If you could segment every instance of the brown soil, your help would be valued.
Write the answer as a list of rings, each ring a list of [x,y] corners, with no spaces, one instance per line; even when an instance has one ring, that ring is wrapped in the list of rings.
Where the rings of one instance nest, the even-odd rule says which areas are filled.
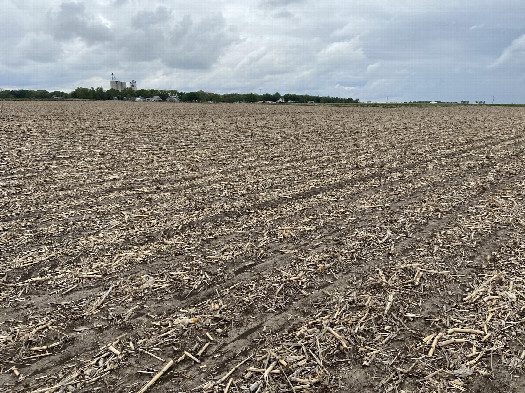
[[[525,109],[496,107],[374,108],[259,105],[216,105],[104,102],[1,102],[0,111],[0,392],[138,392],[164,368],[165,372],[148,387],[147,392],[519,392],[525,390]]]

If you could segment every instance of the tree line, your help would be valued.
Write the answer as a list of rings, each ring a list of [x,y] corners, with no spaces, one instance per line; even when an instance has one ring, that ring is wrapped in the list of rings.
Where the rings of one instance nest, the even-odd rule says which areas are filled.
[[[59,91],[48,92],[47,90],[6,90],[0,91],[0,99],[76,99],[97,100],[126,99],[133,100],[139,97],[148,98],[157,96],[164,100],[173,97],[182,102],[223,102],[227,103],[240,102],[254,103],[257,102],[326,103],[358,103],[359,99],[325,96],[321,96],[293,94],[288,93],[283,95],[277,92],[273,94],[267,93],[262,94],[250,93],[232,93],[222,94],[207,92],[201,90],[192,92],[183,92],[175,90],[142,89],[134,90],[131,88],[127,88],[120,91],[113,89],[105,90],[101,87],[93,88],[78,87],[70,93]]]
[[[51,99],[55,97],[60,98],[69,98],[70,95],[61,91],[54,91],[50,92],[46,90],[28,90],[22,89],[20,90],[0,90],[0,99]]]

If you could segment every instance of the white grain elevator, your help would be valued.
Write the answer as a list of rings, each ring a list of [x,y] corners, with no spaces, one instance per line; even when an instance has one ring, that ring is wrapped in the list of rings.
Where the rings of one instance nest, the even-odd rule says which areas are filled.
[[[124,90],[126,87],[126,82],[116,80],[116,78],[112,72],[112,77],[110,83],[110,89],[114,89],[120,91]]]

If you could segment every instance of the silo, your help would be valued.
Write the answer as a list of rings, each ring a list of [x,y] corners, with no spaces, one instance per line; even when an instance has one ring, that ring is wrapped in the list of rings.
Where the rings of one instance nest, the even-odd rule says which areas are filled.
[[[114,89],[120,91],[121,91],[126,88],[126,82],[124,82],[116,80],[116,78],[112,72],[112,78],[110,82],[110,89]]]

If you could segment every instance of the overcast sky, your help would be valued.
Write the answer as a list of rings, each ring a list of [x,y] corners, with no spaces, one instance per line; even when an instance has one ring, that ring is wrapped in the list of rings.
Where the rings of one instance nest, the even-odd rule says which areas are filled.
[[[238,92],[302,93],[358,98],[362,101],[459,100],[482,100],[499,103],[525,103],[525,0],[359,0],[211,0],[207,1],[189,0],[0,0],[0,88],[21,88],[71,91],[78,86],[108,88],[112,72],[122,81],[137,80],[139,88],[176,89],[182,91],[204,90],[221,93]]]

